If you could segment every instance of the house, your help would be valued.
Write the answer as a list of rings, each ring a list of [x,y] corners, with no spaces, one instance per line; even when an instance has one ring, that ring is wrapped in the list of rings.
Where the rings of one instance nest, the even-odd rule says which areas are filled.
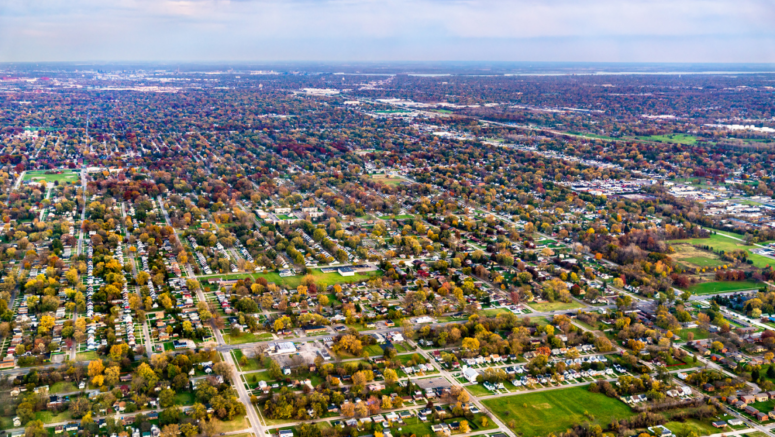
[[[477,383],[477,379],[480,374],[477,370],[468,367],[462,371],[463,375],[470,383]]]
[[[715,421],[711,424],[716,428],[725,428],[727,425],[728,424],[724,421]]]
[[[14,427],[20,427],[22,423],[20,417],[17,416],[13,418],[13,423]]]

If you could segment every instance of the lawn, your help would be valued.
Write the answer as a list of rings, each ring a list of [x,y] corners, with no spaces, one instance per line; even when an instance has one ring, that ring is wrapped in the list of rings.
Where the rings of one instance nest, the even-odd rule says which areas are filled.
[[[688,288],[693,293],[699,295],[745,290],[758,289],[759,285],[758,283],[749,281],[715,281],[711,282],[706,282],[693,285]]]
[[[317,284],[326,286],[338,284],[362,282],[374,277],[382,276],[382,271],[375,271],[359,273],[357,272],[352,276],[343,276],[336,272],[332,273],[324,273],[318,269],[310,269],[309,272],[314,277]],[[240,274],[234,274],[207,276],[201,276],[201,279],[217,280],[221,279],[228,280],[250,277],[256,279],[262,277],[266,279],[269,283],[275,283],[281,287],[290,288],[297,288],[301,283],[303,276],[298,276],[280,277],[278,273],[271,272],[272,273]]]
[[[254,333],[246,332],[241,334],[238,336],[233,336],[230,334],[224,334],[223,337],[226,344],[241,344],[257,342],[264,341],[269,341],[273,339],[272,333]]]
[[[643,140],[659,142],[668,143],[675,143],[679,144],[692,145],[696,143],[698,139],[694,136],[685,134],[669,134],[665,135],[640,136],[636,138]]]
[[[69,410],[66,410],[56,415],[49,411],[39,411],[35,413],[35,419],[40,420],[45,424],[49,424],[53,423],[64,422],[71,420],[72,418],[71,414]]]
[[[86,352],[76,353],[76,361],[91,361],[99,359],[98,355],[96,351],[90,351]]]
[[[674,240],[668,243],[679,245],[682,243],[686,244],[704,246],[708,246],[718,251],[724,251],[745,250],[749,252],[748,258],[752,261],[754,266],[762,268],[771,265],[775,265],[775,260],[761,255],[751,253],[750,250],[757,248],[757,246],[747,245],[743,242],[730,237],[717,234],[713,234],[708,238],[702,238],[683,240]],[[733,235],[725,232],[726,235],[735,236]]]
[[[407,182],[407,180],[401,177],[394,177],[383,175],[372,175],[372,180],[391,186],[395,186],[399,185],[403,182]]]
[[[710,421],[702,421],[695,419],[689,419],[684,422],[670,421],[665,424],[665,427],[671,430],[675,435],[691,435],[688,433],[684,433],[684,431],[688,431],[693,432],[700,436],[707,435],[717,434],[719,430],[717,428],[713,427]]]
[[[25,172],[23,180],[26,181],[39,181],[44,180],[47,182],[77,182],[80,176],[79,173],[69,170],[57,170],[63,172],[60,174],[45,174],[45,171],[51,171],[49,170],[34,170]]]
[[[502,313],[508,313],[512,312],[508,310],[503,308],[492,308],[490,309],[482,310],[481,313],[486,316],[489,317],[498,317],[496,316]]]
[[[182,406],[189,406],[195,404],[195,397],[193,392],[187,391],[183,391],[179,392],[176,392],[175,397],[175,405]]]
[[[229,421],[223,421],[216,419],[212,419],[215,424],[215,433],[224,433],[248,429],[250,426],[244,415],[243,416],[239,416]]]
[[[684,341],[688,341],[687,337],[688,333],[694,333],[694,340],[701,340],[709,338],[709,332],[697,327],[697,328],[683,329],[678,333],[679,337]]]
[[[627,405],[620,401],[598,393],[591,393],[586,386],[494,398],[482,401],[482,403],[508,425],[513,425],[512,429],[518,434],[534,436],[564,431],[576,424],[588,422],[605,426],[611,423],[612,419],[622,419],[635,415]]]
[[[256,359],[247,357],[248,363],[244,366],[238,364],[243,355],[243,351],[240,349],[236,349],[232,351],[234,359],[238,366],[240,371],[243,372],[256,371],[261,369],[261,366]]]
[[[62,381],[55,383],[49,387],[49,393],[53,394],[62,393],[67,393],[74,392],[78,391],[78,387],[74,383]]]
[[[584,306],[574,301],[568,303],[557,301],[553,302],[531,303],[527,305],[537,312],[546,312],[566,310],[581,308]]]
[[[400,220],[411,219],[415,216],[407,214],[402,214],[404,215],[389,215],[379,216],[378,218],[382,220]]]

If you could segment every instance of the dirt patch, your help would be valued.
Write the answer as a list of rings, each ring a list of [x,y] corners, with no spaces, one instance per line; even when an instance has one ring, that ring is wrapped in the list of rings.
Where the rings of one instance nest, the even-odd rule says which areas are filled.
[[[548,403],[542,403],[540,404],[533,404],[532,407],[536,409],[543,410],[547,409],[551,409],[553,407]]]

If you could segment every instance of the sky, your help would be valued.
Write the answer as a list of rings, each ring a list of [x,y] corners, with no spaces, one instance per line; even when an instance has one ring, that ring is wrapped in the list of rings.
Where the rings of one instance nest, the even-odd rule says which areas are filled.
[[[91,61],[452,61],[767,63],[775,63],[775,0],[0,0],[0,62]]]

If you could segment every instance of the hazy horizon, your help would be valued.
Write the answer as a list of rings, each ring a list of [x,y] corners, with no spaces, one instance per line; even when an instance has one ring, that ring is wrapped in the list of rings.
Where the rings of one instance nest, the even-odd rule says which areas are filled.
[[[152,62],[277,62],[428,61],[516,62],[775,63],[775,4],[762,0],[665,1],[553,0],[547,2],[487,0],[450,1],[362,0],[285,1],[273,0],[118,0],[114,1],[74,0],[64,3],[51,0],[0,0],[0,62]]]

